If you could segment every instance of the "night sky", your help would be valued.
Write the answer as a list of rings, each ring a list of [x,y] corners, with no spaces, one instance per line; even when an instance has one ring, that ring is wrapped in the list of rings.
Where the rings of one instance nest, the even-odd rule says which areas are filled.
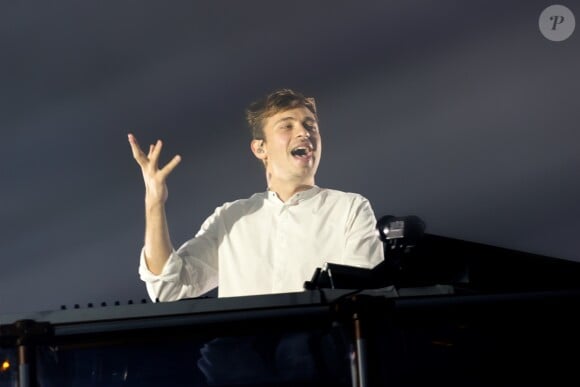
[[[91,2],[58,0],[51,2],[3,2],[0,6],[0,131],[3,140],[0,155],[0,314],[53,309],[66,305],[135,300],[148,297],[136,271],[144,227],[143,181],[126,139],[131,131],[144,146],[160,138],[165,142],[163,161],[178,153],[184,159],[168,180],[170,193],[167,209],[173,243],[176,247],[194,235],[216,206],[266,189],[262,168],[252,155],[243,111],[250,102],[276,88],[292,88],[316,98],[324,149],[317,185],[363,194],[370,200],[377,215],[417,215],[425,221],[429,233],[580,262],[580,106],[580,45],[578,29],[567,41],[553,42],[542,36],[537,23],[542,10],[553,3],[542,1],[365,1],[361,2],[185,1],[128,0]],[[562,3],[579,16],[580,0]]]

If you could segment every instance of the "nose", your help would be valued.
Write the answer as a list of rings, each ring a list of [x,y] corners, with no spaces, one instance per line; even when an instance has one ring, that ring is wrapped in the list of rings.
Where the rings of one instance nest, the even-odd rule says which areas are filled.
[[[297,125],[297,130],[296,137],[299,137],[310,138],[311,135],[309,130],[308,129],[304,124],[299,124],[301,125]]]

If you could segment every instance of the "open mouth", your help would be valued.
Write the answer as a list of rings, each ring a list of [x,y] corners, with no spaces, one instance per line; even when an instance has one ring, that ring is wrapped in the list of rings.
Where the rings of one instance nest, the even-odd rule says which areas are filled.
[[[304,146],[300,146],[291,150],[290,154],[294,157],[301,158],[307,158],[311,155],[312,151],[310,147]]]

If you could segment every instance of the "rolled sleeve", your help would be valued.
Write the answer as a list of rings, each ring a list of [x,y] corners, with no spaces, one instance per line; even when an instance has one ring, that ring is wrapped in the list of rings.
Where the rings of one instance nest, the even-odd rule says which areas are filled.
[[[218,286],[218,267],[216,239],[211,229],[201,229],[196,237],[184,243],[178,250],[171,253],[160,274],[156,275],[149,270],[145,258],[144,247],[141,251],[139,269],[140,278],[145,282],[149,297],[154,301],[173,301],[181,299],[198,297],[210,291]]]
[[[144,249],[141,249],[139,271],[140,279],[146,283],[146,287],[149,297],[154,301],[169,301],[184,298],[182,294],[183,286],[180,282],[181,273],[183,268],[183,260],[179,257],[175,251],[172,252],[159,275],[153,274],[148,267],[145,258]]]
[[[183,262],[174,250],[169,257],[164,266],[161,273],[158,275],[153,274],[148,267],[145,258],[144,247],[141,251],[140,258],[139,273],[141,280],[147,283],[159,281],[166,282],[176,282],[179,278],[179,274],[182,270]]]

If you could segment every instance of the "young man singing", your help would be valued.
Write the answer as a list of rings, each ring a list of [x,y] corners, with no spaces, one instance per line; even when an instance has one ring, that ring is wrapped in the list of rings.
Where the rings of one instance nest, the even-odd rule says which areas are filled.
[[[305,280],[310,279],[316,268],[327,262],[367,268],[372,268],[383,260],[383,247],[375,232],[376,219],[370,204],[362,195],[318,187],[315,183],[315,176],[322,156],[322,141],[314,100],[292,90],[281,89],[250,105],[247,111],[247,118],[252,133],[251,152],[264,165],[268,190],[248,197],[223,204],[205,220],[196,236],[175,250],[170,239],[165,210],[167,195],[166,179],[182,159],[178,155],[161,168],[157,165],[163,144],[160,140],[150,146],[147,154],[141,149],[134,135],[129,134],[129,140],[134,158],[141,168],[146,188],[145,203],[146,222],[145,243],[141,253],[139,272],[151,298],[168,301],[199,296],[218,286],[220,297],[293,292],[301,291]]]

